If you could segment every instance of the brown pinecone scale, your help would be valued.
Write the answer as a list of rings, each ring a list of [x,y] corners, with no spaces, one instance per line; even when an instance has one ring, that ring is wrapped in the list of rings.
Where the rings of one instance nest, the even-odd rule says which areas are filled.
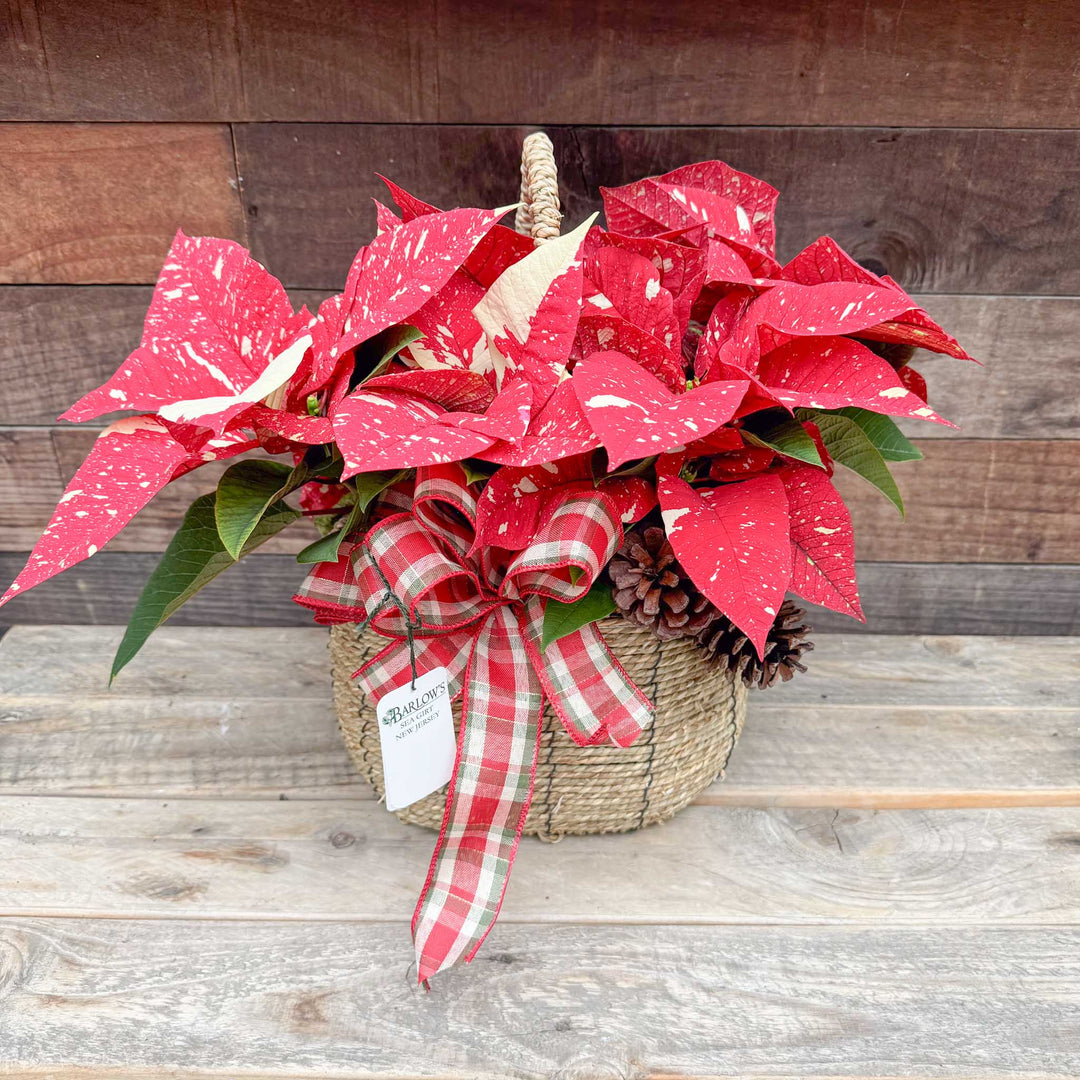
[[[721,614],[696,588],[677,560],[662,527],[651,526],[627,531],[623,545],[608,565],[608,573],[614,587],[613,594],[617,608],[623,616],[641,626],[650,628],[662,640],[696,636],[708,628]]]
[[[721,670],[729,670],[748,687],[769,688],[779,680],[787,682],[798,672],[808,670],[800,660],[802,653],[813,650],[813,643],[805,640],[812,628],[802,622],[806,612],[789,600],[785,600],[767,637],[764,659],[760,660],[746,635],[723,615],[696,637],[696,642],[706,652],[708,661]]]

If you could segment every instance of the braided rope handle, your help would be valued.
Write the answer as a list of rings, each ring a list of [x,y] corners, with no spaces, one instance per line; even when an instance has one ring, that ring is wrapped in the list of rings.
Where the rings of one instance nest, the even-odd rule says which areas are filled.
[[[520,202],[515,219],[515,228],[520,233],[531,236],[536,244],[558,236],[562,217],[558,189],[558,176],[552,143],[545,133],[537,132],[525,138],[522,150]]]

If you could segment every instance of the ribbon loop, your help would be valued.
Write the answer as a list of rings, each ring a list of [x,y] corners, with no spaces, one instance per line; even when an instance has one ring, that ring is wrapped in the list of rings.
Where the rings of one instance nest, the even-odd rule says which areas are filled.
[[[411,514],[399,514],[386,519],[368,532],[365,545],[383,580],[403,606],[418,633],[444,632],[462,627],[476,620],[483,612],[483,595],[481,585],[473,570],[447,554],[442,543]],[[389,610],[383,615],[374,617],[373,628],[389,636],[398,636],[403,632],[400,625],[403,620],[400,612]]]
[[[541,682],[545,696],[570,738],[579,745],[594,745],[610,740],[621,747],[631,744],[653,720],[653,706],[633,682],[611,652],[596,624],[590,624],[553,642],[541,652],[544,605],[535,597],[526,604],[525,644]]]
[[[377,578],[363,543],[344,540],[339,547],[337,561],[320,563],[311,571],[293,600],[314,610],[316,622],[326,625],[348,622],[367,623],[383,603],[384,591],[375,587]]]
[[[473,543],[477,504],[462,466],[455,463],[425,467],[418,470],[413,501],[413,512],[426,528],[449,546],[460,560],[464,559]]]
[[[622,530],[616,507],[609,497],[599,492],[571,493],[557,503],[531,544],[517,555],[507,569],[502,588],[503,595],[539,595],[564,603],[579,599],[589,591],[600,572],[614,554],[622,540]],[[572,572],[572,568],[578,571],[577,577]]]

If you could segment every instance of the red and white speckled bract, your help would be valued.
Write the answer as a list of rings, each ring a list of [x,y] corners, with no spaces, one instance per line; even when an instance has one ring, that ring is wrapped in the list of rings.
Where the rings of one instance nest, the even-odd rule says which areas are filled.
[[[161,406],[187,400],[233,396],[250,386],[302,327],[280,283],[234,241],[187,236],[178,231],[162,270],[149,308],[140,345],[105,384],[83,397],[60,417],[78,423],[115,410],[157,411]]]
[[[864,346],[846,337],[828,337],[816,339],[798,338],[768,354],[759,364],[757,376],[777,401],[791,408],[798,406],[831,410],[853,406],[888,415],[909,417],[954,426],[942,418],[921,398],[907,388],[891,365]]]
[[[610,468],[616,468],[627,461],[665,452],[707,435],[731,419],[750,384],[747,380],[708,383],[686,393],[675,395],[640,365],[618,353],[595,353],[576,367],[571,381],[590,424],[607,450]]]
[[[699,589],[749,637],[760,657],[791,578],[792,563],[788,503],[781,478],[769,474],[711,489],[697,490],[678,477],[662,477],[657,486],[666,532],[678,558]]]
[[[6,601],[17,593],[25,591],[95,554],[133,518],[170,479],[189,457],[189,451],[171,435],[160,421],[150,415],[122,419],[103,430],[62,496],[55,511],[19,576],[1,600]]]
[[[792,568],[789,589],[803,599],[864,621],[855,574],[854,533],[849,513],[840,496],[825,473],[813,466],[784,470],[780,475],[789,503]]]

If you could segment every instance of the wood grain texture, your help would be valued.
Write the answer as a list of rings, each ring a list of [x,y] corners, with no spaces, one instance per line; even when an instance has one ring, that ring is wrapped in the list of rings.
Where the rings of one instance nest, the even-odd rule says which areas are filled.
[[[809,608],[809,622],[820,632],[890,634],[1067,635],[1080,633],[1080,567],[1001,564],[861,563],[856,565],[866,624],[859,624],[846,616],[817,607]]]
[[[161,557],[155,552],[104,552],[76,566],[0,608],[0,625],[25,623],[46,624],[67,623],[126,624],[141,591]],[[268,555],[258,552],[240,561],[180,608],[170,621],[174,625],[235,626],[312,626],[311,610],[291,602],[308,569],[288,554]],[[0,584],[13,580],[25,564],[25,554],[0,553]],[[1067,628],[1055,632],[1070,633]]]
[[[100,125],[0,123],[0,206],[0,281],[10,283],[154,282],[175,230],[245,240],[247,228],[239,200],[230,132],[226,125]]]
[[[394,13],[370,0],[355,3],[343,19],[313,1],[247,0],[241,4],[186,5],[118,0],[88,4],[11,0],[0,57],[0,118],[19,120],[273,120],[581,123],[848,124],[1070,127],[1080,102],[1070,42],[1080,31],[1072,6],[968,0],[943,6],[927,0],[890,0],[859,9],[838,0],[707,5],[678,0],[658,8],[644,0],[588,4],[559,0],[546,5],[543,36],[528,9],[507,7],[493,20],[489,6],[474,0],[442,5],[426,0]]]
[[[775,185],[782,193],[777,215],[781,257],[789,257],[821,234],[832,235],[857,258],[877,260],[908,288],[924,292],[1062,295],[1080,293],[1080,271],[1073,254],[1080,232],[1080,196],[1072,176],[1080,148],[1080,131],[1012,131],[855,128],[549,128],[559,167],[568,226],[600,208],[599,186],[623,183],[694,161],[718,157]],[[253,250],[288,286],[338,288],[357,248],[374,234],[374,213],[365,197],[386,198],[377,171],[438,206],[503,205],[516,201],[522,127],[251,124],[234,127]]]
[[[959,430],[904,420],[905,431],[919,438],[1080,438],[1080,411],[1069,397],[1054,388],[1080,367],[1080,298],[995,296],[919,295],[918,300],[940,324],[948,328],[985,367],[958,362],[926,352],[918,353],[915,365],[927,378],[932,399],[941,413],[959,425]],[[1032,355],[1041,357],[1037,364],[1029,363]]]
[[[916,297],[985,364],[983,368],[923,353],[918,363],[930,382],[933,402],[939,411],[960,425],[961,431],[914,422],[906,430],[921,438],[1080,438],[1080,419],[1069,395],[1060,392],[1080,361],[1080,298],[941,295]],[[47,425],[81,395],[105,380],[138,342],[151,291],[148,286],[0,286],[0,425]],[[291,290],[294,305],[307,304],[312,311],[327,294],[325,290]],[[1039,364],[1030,363],[1031,354],[1040,356]]]
[[[997,564],[860,563],[857,569],[866,624],[820,608],[812,608],[808,619],[819,633],[1067,635],[1080,633],[1080,567]],[[155,553],[105,551],[0,608],[0,624],[125,624],[144,583],[159,560]],[[267,626],[310,626],[310,613],[290,601],[305,571],[291,556],[254,554],[220,577],[181,608],[171,620],[174,625]],[[0,552],[0,584],[14,579],[25,563],[25,554]]]
[[[1072,564],[1080,561],[1080,490],[1074,480],[1080,469],[1080,441],[1005,441],[956,439],[919,441],[926,460],[899,465],[895,471],[907,508],[907,521],[901,524],[893,505],[855,474],[840,470],[836,483],[851,511],[856,531],[858,557],[865,561]],[[97,433],[91,428],[0,428],[0,504],[10,508],[0,523],[0,551],[29,551],[47,523],[66,484],[84,458]],[[214,488],[221,466],[210,465],[167,487],[110,545],[110,551],[162,551],[194,496]],[[266,551],[298,551],[310,529],[300,524],[267,546]]]
[[[153,289],[148,286],[1,286],[0,291],[0,417],[8,425],[49,425],[78,398],[110,377],[130,351],[138,345],[143,322]],[[102,426],[118,413],[101,417]]]
[[[45,4],[29,0],[10,0],[0,12],[0,24],[7,32],[0,36],[0,118],[10,120],[91,121],[227,119],[232,113],[242,90],[236,55],[235,27],[231,5],[176,5],[164,0],[114,0],[81,4],[67,0]]]
[[[905,503],[907,518],[901,523],[895,507],[856,474],[840,468],[833,481],[850,509],[855,527],[857,558],[868,561],[1080,563],[1080,489],[1074,480],[1080,473],[1080,443],[1073,441],[1044,442],[954,439],[918,441],[925,459],[896,468],[895,475]]]
[[[351,767],[338,732],[330,694],[326,633],[320,630],[238,630],[181,628],[170,625],[155,635],[110,691],[105,684],[120,628],[15,627],[0,645],[0,788],[11,794],[194,798],[371,799],[371,792]],[[896,807],[1075,805],[1080,801],[1080,646],[1065,639],[1024,640],[820,635],[804,677],[749,699],[749,720],[725,780],[701,796],[710,804]],[[62,666],[43,659],[63,652]]]
[[[212,1068],[233,1076],[261,1070],[280,1076],[323,1077],[588,1078],[592,1080],[715,1075],[767,1077],[1070,1077],[1080,1048],[1080,1029],[1073,1003],[1080,990],[1080,933],[1073,929],[762,927],[498,926],[472,967],[450,971],[425,995],[407,971],[408,935],[404,925],[14,919],[3,922],[0,943],[6,992],[0,1003],[9,1066],[96,1068],[122,1078],[154,1066],[178,1075]]]
[[[1080,841],[1080,808],[1029,808],[956,810],[764,809],[695,805],[662,826],[618,835],[568,837],[557,846],[531,838],[521,844],[500,916],[502,923],[671,923],[722,924],[870,922],[886,919],[892,924],[1080,924],[1080,874],[1075,873]],[[181,801],[0,797],[0,916],[294,919],[409,922],[425,877],[435,839],[434,831],[404,825],[375,801]]]

